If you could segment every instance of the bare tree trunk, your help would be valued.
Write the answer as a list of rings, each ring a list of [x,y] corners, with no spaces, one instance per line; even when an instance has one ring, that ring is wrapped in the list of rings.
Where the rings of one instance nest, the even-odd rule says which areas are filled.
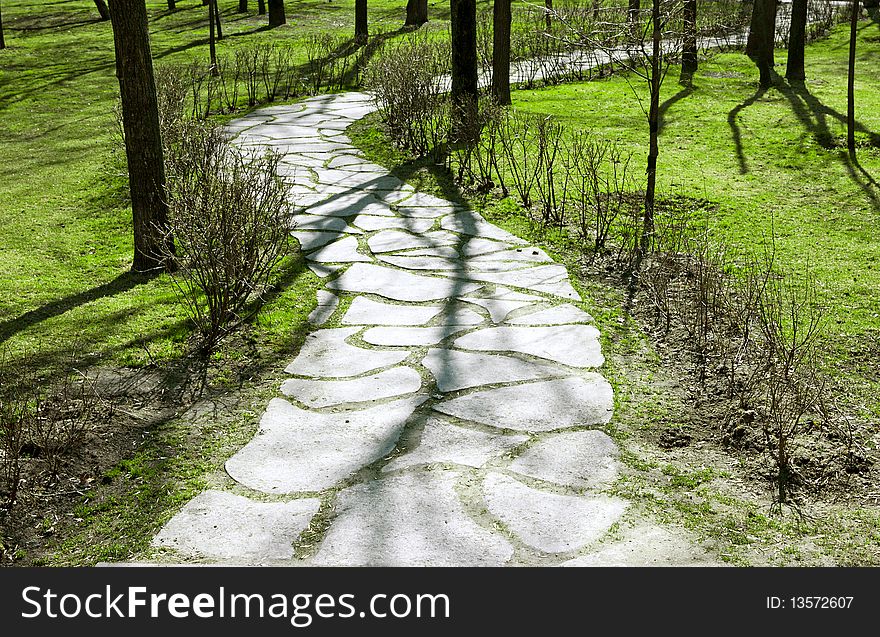
[[[164,260],[163,252],[174,249],[168,230],[168,211],[165,194],[164,162],[157,99],[150,47],[145,0],[110,0],[112,24],[122,107],[122,115],[133,217],[134,248],[133,271],[144,272],[163,267],[170,269],[174,266]]]
[[[493,67],[492,84],[492,90],[494,98],[501,105],[511,105],[510,81],[511,20],[512,22],[511,0],[494,0],[493,15],[493,46],[492,63]]]
[[[239,0],[238,7],[238,12],[243,13],[249,12],[248,11],[248,0]]]
[[[367,0],[355,0],[355,42],[359,44],[365,44],[368,40],[368,9]]]
[[[93,0],[99,13],[102,21],[106,21],[110,20],[110,12],[105,0]]]
[[[209,0],[208,4],[209,22],[209,47],[211,72],[214,76],[218,73],[217,66],[216,44],[215,31],[215,15],[216,8],[214,0]]]
[[[772,84],[772,76],[771,72],[774,65],[775,28],[777,4],[775,0],[754,0],[754,4],[747,43],[745,52],[757,65],[760,75],[760,87],[767,88]]]
[[[168,0],[167,4],[169,10],[176,10],[176,1],[174,0]]]
[[[222,27],[221,22],[218,0],[211,0],[214,6],[214,18],[216,26],[217,39],[218,41],[223,39]]]
[[[420,26],[428,21],[428,4],[427,0],[408,0],[406,7],[406,17],[405,26]]]
[[[785,77],[790,81],[805,81],[805,42],[808,6],[808,0],[793,0],[792,2],[786,73]]]
[[[682,46],[682,62],[681,73],[682,77],[692,77],[697,70],[698,66],[697,25],[697,0],[685,0],[683,7],[683,20],[684,32]]]
[[[652,43],[650,89],[650,104],[648,116],[649,130],[649,151],[647,167],[647,180],[645,196],[645,206],[642,231],[637,258],[639,263],[649,251],[653,239],[654,229],[655,196],[657,163],[659,152],[658,142],[659,126],[659,101],[661,81],[661,41],[662,37],[660,19],[660,0],[652,0]]]
[[[632,23],[637,22],[641,9],[641,0],[628,0],[628,21]]]
[[[276,27],[286,23],[286,14],[283,0],[268,0],[269,22],[269,27]]]
[[[854,160],[856,155],[855,142],[854,87],[857,29],[860,10],[859,0],[853,0],[852,14],[850,28],[850,36],[848,64],[847,101],[847,147],[850,158]]]
[[[476,28],[476,0],[450,0],[451,17],[451,47],[452,51],[451,94],[453,109],[453,139],[457,141],[467,141],[468,126],[476,112],[478,101],[477,45]]]
[[[0,11],[0,49],[2,49],[6,48],[5,39],[3,31],[2,20],[2,11]]]
[[[553,0],[544,0],[545,12],[545,29],[549,32],[552,28],[552,17],[551,13],[553,9]]]
[[[266,4],[265,0],[258,0],[258,14],[261,15],[265,15],[266,13]]]

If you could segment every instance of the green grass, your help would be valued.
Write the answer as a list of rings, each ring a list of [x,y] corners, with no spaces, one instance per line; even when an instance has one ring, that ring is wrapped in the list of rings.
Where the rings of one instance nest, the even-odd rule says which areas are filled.
[[[820,301],[827,310],[829,335],[840,360],[865,349],[880,338],[880,243],[877,239],[880,209],[880,80],[875,71],[880,55],[876,42],[880,25],[872,21],[861,22],[856,86],[858,162],[850,162],[845,150],[847,29],[839,26],[829,38],[808,46],[805,87],[790,86],[783,81],[765,92],[757,90],[755,67],[741,54],[721,54],[702,64],[690,87],[678,85],[675,68],[668,75],[661,93],[662,127],[657,187],[665,194],[679,194],[717,202],[717,212],[707,221],[716,239],[734,247],[760,253],[774,233],[779,263],[797,275],[809,269],[819,281]],[[513,105],[517,110],[552,115],[571,130],[586,130],[606,139],[619,140],[627,151],[632,151],[638,173],[647,153],[647,121],[630,84],[622,77],[513,93]],[[784,70],[785,51],[777,52],[777,70]],[[645,87],[634,81],[633,85],[645,100]],[[874,413],[880,413],[880,403],[875,401]]]
[[[143,344],[147,343],[154,360],[182,356],[191,327],[181,311],[167,276],[146,280],[128,275],[132,251],[131,220],[126,177],[113,153],[115,142],[114,107],[118,94],[110,23],[100,22],[94,4],[87,0],[46,3],[4,0],[3,13],[7,49],[0,51],[0,263],[0,345],[16,355],[29,351],[39,365],[51,368],[74,347],[115,364],[140,365],[148,360]],[[266,16],[256,16],[256,2],[248,15],[236,14],[237,1],[221,0],[225,39],[217,44],[220,55],[236,46],[274,41],[295,43],[300,61],[305,61],[302,37],[315,33],[349,38],[353,32],[354,0],[287,2],[288,25],[266,30]],[[149,0],[152,51],[157,65],[208,59],[206,8],[197,2],[181,2],[176,12],[168,12],[165,1]],[[390,0],[373,0],[370,4],[370,26],[373,33],[398,31],[404,20],[403,4]],[[284,306],[293,303],[282,295],[266,308],[259,324],[280,332],[288,318]],[[429,29],[445,34],[444,7],[434,9]]]

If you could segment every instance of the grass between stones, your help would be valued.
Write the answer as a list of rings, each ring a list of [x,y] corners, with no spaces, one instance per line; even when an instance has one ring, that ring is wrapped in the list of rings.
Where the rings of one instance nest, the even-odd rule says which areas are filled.
[[[843,28],[807,49],[807,90],[780,85],[756,97],[757,75],[749,59],[737,54],[718,55],[703,63],[690,90],[677,85],[671,73],[664,88],[659,180],[663,193],[710,199],[718,208],[708,223],[718,239],[759,251],[773,231],[781,264],[796,271],[810,268],[820,282],[821,303],[827,307],[829,340],[833,345],[828,362],[861,415],[870,422],[880,413],[877,363],[867,363],[880,335],[880,245],[875,241],[880,192],[871,176],[880,174],[880,146],[875,130],[880,130],[880,87],[871,69],[877,58],[876,48],[864,41],[859,61],[857,88],[859,164],[850,164],[840,143],[845,131],[845,34]],[[568,268],[574,285],[586,300],[581,307],[596,318],[607,362],[601,372],[615,388],[615,417],[606,430],[621,446],[627,469],[611,491],[634,502],[636,513],[621,524],[637,524],[640,515],[689,530],[723,561],[737,565],[863,565],[880,563],[880,511],[870,497],[870,476],[854,484],[850,495],[846,484],[808,498],[800,513],[771,514],[769,483],[742,459],[711,439],[680,446],[661,445],[660,433],[681,428],[695,410],[686,393],[687,375],[674,354],[650,339],[643,325],[624,313],[625,295],[620,283],[585,260],[573,236],[555,231],[541,232],[512,199],[462,198],[443,169],[426,161],[412,161],[391,147],[375,114],[349,128],[350,138],[371,158],[418,188],[471,205],[498,226],[537,243]],[[513,93],[513,107],[557,117],[571,129],[584,129],[623,143],[640,163],[647,149],[646,121],[631,88],[622,77]],[[876,22],[859,25],[862,40],[875,37]],[[741,156],[733,136],[736,129],[740,140]]]

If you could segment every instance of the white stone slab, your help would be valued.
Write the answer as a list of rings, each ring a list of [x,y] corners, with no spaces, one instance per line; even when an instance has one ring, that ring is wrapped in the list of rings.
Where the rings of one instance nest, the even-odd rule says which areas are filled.
[[[587,379],[577,378],[539,381],[518,385],[477,391],[434,404],[434,409],[445,414],[495,427],[523,431],[536,432],[551,431],[578,426],[588,426],[607,423],[613,414],[613,391],[607,381],[598,374],[588,374]]]
[[[516,352],[533,355],[567,365],[583,368],[600,366],[605,362],[598,339],[599,331],[591,325],[565,325],[542,327],[497,327],[484,329],[464,336],[456,340],[455,346],[466,350]]]
[[[460,257],[459,252],[454,247],[448,246],[438,246],[436,247],[420,248],[400,253],[401,255],[412,256],[429,256],[442,257],[448,259],[459,259]]]
[[[527,301],[504,300],[489,298],[464,298],[461,300],[478,305],[487,309],[492,319],[496,323],[501,323],[511,312],[532,304]]]
[[[477,263],[485,261],[509,261],[537,263],[552,262],[552,259],[541,249],[534,247],[524,247],[498,251],[486,254],[484,253],[477,255],[469,255],[471,263]]]
[[[336,507],[337,514],[312,564],[318,566],[501,566],[511,558],[514,550],[506,540],[477,525],[465,512],[454,489],[458,474],[450,471],[432,471],[423,473],[392,476],[345,489],[339,494]]]
[[[407,452],[391,461],[383,469],[383,473],[418,465],[441,463],[457,464],[480,468],[492,459],[500,456],[528,440],[528,436],[518,435],[509,435],[489,434],[453,425],[432,416],[426,423],[417,445],[411,446]]]
[[[554,434],[534,444],[510,464],[510,469],[521,474],[562,485],[578,488],[606,488],[617,478],[619,467],[617,459],[618,451],[616,444],[606,433],[596,430],[567,432]]]
[[[525,543],[539,550],[549,553],[559,553],[575,551],[601,538],[625,512],[627,504],[622,500],[598,496],[582,497],[553,494],[533,489],[507,476],[492,472],[484,480],[484,491],[489,511],[500,520]]]
[[[409,352],[366,349],[347,344],[344,340],[361,330],[357,327],[349,328],[323,329],[308,335],[299,354],[285,370],[287,373],[303,376],[329,378],[357,376],[381,368],[397,364],[407,357]]]
[[[445,231],[439,231],[429,232],[418,236],[402,230],[389,230],[380,232],[369,238],[368,244],[372,252],[377,253],[391,252],[413,248],[430,248],[440,246],[452,246],[459,240],[456,234]]]
[[[588,323],[594,322],[593,317],[571,304],[563,304],[551,308],[520,316],[510,319],[506,323],[513,325],[560,325],[565,324]]]
[[[290,233],[299,241],[302,251],[307,252],[335,240],[343,235],[337,232],[307,231],[295,230]]]
[[[723,565],[714,559],[701,547],[694,544],[684,533],[649,524],[641,524],[624,531],[625,537],[619,541],[602,543],[596,551],[561,563],[561,567],[714,567]]]
[[[344,232],[352,234],[359,234],[363,231],[348,225],[344,218],[331,216],[302,214],[294,217],[295,227],[300,230],[318,230],[334,232]]]
[[[348,380],[333,381],[329,380],[291,379],[285,381],[281,387],[282,393],[310,407],[321,408],[350,403],[372,401],[404,395],[418,391],[422,383],[421,377],[417,371],[408,367],[395,367],[370,376]]]
[[[398,255],[384,255],[379,257],[380,261],[394,265],[406,269],[436,271],[458,270],[460,271],[464,269],[464,265],[459,259],[451,259],[434,256],[410,256]]]
[[[409,325],[416,326],[425,324],[442,311],[442,307],[436,306],[418,306],[382,303],[359,295],[354,300],[343,318],[342,323],[350,325]]]
[[[489,384],[536,380],[561,375],[560,371],[547,365],[519,360],[511,357],[476,353],[440,348],[434,348],[429,350],[422,362],[429,369],[436,381],[438,390],[442,392],[449,392]]]
[[[329,488],[385,455],[393,449],[407,420],[426,397],[416,396],[362,410],[324,413],[303,410],[282,399],[273,399],[262,417],[258,434],[226,463],[226,470],[233,479],[250,488],[271,494],[320,491]]]
[[[390,207],[386,204],[380,202],[374,197],[366,193],[345,194],[322,202],[306,209],[304,213],[309,215],[338,216],[346,217],[363,213],[378,216],[389,216],[393,215]]]
[[[329,288],[353,292],[377,294],[393,300],[406,301],[426,301],[453,298],[460,295],[469,294],[480,287],[477,285],[443,278],[423,276],[376,265],[356,263],[339,277],[327,284]]]
[[[454,334],[469,328],[469,325],[445,325],[436,327],[375,327],[368,330],[363,334],[363,339],[370,344],[386,346],[417,346],[434,345]]]
[[[368,231],[372,231],[392,229],[401,229],[416,233],[423,233],[430,229],[434,224],[433,220],[429,219],[406,218],[398,217],[379,216],[368,214],[360,214],[354,219],[353,224],[362,229]]]
[[[448,203],[435,206],[409,206],[408,199],[399,205],[396,210],[398,214],[404,217],[436,218],[451,214],[461,210],[461,208],[452,204]]]
[[[491,253],[495,253],[509,249],[513,247],[509,243],[471,236],[472,237],[464,237],[467,241],[462,248],[463,255],[470,257]]]
[[[319,326],[324,324],[333,313],[338,305],[339,300],[337,296],[324,290],[317,291],[317,305],[313,311],[309,314],[308,320],[312,325]]]
[[[478,213],[470,211],[463,211],[444,217],[441,221],[441,227],[454,232],[518,244],[525,244],[526,242],[512,234],[489,223]]]
[[[205,558],[245,563],[292,559],[294,554],[293,543],[306,528],[320,507],[320,500],[315,498],[294,500],[289,502],[258,502],[235,494],[208,489],[194,498],[162,528],[152,541],[153,546],[173,549],[183,557],[192,559]]]
[[[313,273],[322,278],[326,277],[337,272],[340,268],[346,267],[345,264],[337,265],[333,265],[319,264],[310,262],[306,265]]]
[[[468,272],[467,277],[472,280],[491,282],[503,285],[524,288],[556,295],[568,299],[580,300],[580,297],[568,280],[567,271],[563,265],[553,264],[520,269],[508,272]]]
[[[371,262],[370,258],[357,252],[358,244],[357,238],[352,236],[347,236],[334,242],[330,243],[307,255],[308,260],[324,263],[345,262]]]

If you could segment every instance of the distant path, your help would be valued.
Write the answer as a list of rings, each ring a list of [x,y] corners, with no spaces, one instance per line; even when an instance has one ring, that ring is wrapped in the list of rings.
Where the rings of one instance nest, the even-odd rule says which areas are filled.
[[[414,189],[363,158],[343,131],[373,108],[368,95],[350,93],[315,97],[294,105],[264,108],[229,125],[240,145],[275,148],[286,154],[281,170],[303,212],[297,216],[296,235],[312,270],[326,281],[310,320],[316,327],[294,360],[280,362],[289,376],[263,414],[258,435],[227,462],[228,486],[196,496],[154,537],[153,546],[168,550],[162,561],[279,565],[511,565],[692,563],[706,557],[677,535],[646,523],[622,524],[613,541],[603,541],[614,524],[626,519],[629,502],[603,493],[618,476],[617,446],[601,429],[613,416],[613,389],[598,371],[604,361],[593,319],[579,307],[581,299],[568,280],[567,270],[538,248],[485,221],[479,214]]]

